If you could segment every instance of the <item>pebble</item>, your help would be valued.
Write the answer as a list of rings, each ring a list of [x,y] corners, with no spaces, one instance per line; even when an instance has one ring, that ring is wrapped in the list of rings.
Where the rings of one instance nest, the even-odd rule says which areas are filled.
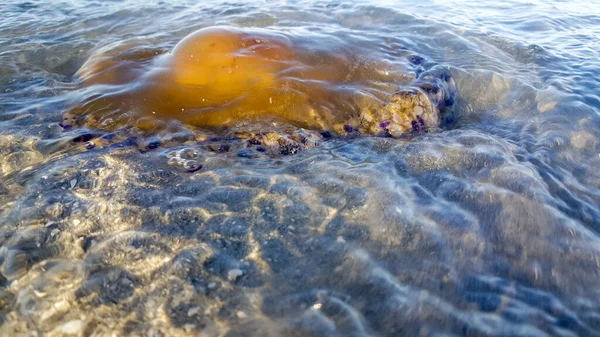
[[[228,279],[229,281],[233,281],[235,280],[244,274],[244,272],[240,269],[233,269],[228,272]]]
[[[38,291],[35,289],[33,289],[34,294],[39,298],[42,298],[46,296],[47,294],[46,292],[42,292]]]
[[[252,150],[250,149],[244,149],[246,150],[241,150],[236,153],[236,154],[238,157],[247,158],[252,158],[253,156]]]
[[[59,327],[59,329],[62,333],[71,335],[76,334],[80,331],[82,330],[84,323],[82,320],[73,320],[63,324]]]
[[[199,313],[201,309],[200,307],[194,307],[189,309],[187,314],[188,316],[189,317],[195,315]]]

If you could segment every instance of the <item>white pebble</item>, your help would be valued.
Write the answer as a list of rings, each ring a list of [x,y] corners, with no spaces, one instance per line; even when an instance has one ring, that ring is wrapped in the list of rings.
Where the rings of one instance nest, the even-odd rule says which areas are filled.
[[[194,307],[189,309],[187,314],[189,318],[189,316],[191,316],[195,315],[200,312],[201,308],[199,307]]]
[[[38,291],[35,289],[33,289],[34,294],[38,297],[41,298],[45,297],[47,294],[46,292],[42,292]]]
[[[229,281],[233,281],[237,279],[239,277],[243,275],[243,271],[240,269],[233,269],[228,272],[228,279]]]
[[[60,331],[65,334],[76,334],[80,331],[82,330],[84,322],[81,320],[73,320],[66,323],[62,324],[59,328]]]

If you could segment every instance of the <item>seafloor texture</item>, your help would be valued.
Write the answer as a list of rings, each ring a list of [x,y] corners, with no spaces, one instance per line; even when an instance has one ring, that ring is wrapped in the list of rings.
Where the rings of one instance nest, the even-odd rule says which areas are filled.
[[[0,336],[591,336],[600,336],[600,81],[600,8],[592,3],[471,2],[379,3],[309,1],[168,3],[150,1],[106,2],[4,2],[0,6]],[[441,65],[450,72],[460,93],[455,103],[456,114],[446,117],[440,130],[418,131],[398,139],[354,134],[324,139],[319,145],[292,155],[277,155],[234,139],[198,138],[199,131],[176,122],[150,137],[135,139],[83,127],[63,128],[59,124],[78,90],[73,74],[99,48],[126,41],[169,51],[183,37],[200,28],[220,24],[267,28],[301,36],[352,42],[359,48],[371,46],[369,58],[391,63],[410,61],[415,74]]]

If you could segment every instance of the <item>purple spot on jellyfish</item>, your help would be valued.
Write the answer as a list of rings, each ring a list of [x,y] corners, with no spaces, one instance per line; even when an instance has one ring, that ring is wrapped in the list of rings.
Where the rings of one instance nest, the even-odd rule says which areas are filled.
[[[354,131],[353,127],[349,125],[344,125],[344,127],[343,128],[346,133],[350,133]]]
[[[229,152],[229,151],[231,147],[231,146],[227,144],[224,144],[219,147],[217,152],[220,153],[224,153]]]
[[[413,120],[411,123],[413,131],[419,131],[421,130],[421,126],[417,123],[419,122]]]
[[[383,121],[379,123],[379,127],[383,129],[385,129],[392,123],[389,121]]]
[[[280,148],[279,153],[283,155],[288,155],[295,154],[299,152],[300,148],[298,145],[285,145]]]
[[[328,139],[332,137],[332,136],[331,132],[327,131],[323,131],[325,132],[321,132],[321,136],[325,139]]]
[[[95,136],[95,135],[88,133],[86,133],[74,138],[72,141],[75,142],[87,142],[96,137]]]
[[[126,146],[132,146],[137,144],[137,137],[132,137],[127,139],[122,143]]]

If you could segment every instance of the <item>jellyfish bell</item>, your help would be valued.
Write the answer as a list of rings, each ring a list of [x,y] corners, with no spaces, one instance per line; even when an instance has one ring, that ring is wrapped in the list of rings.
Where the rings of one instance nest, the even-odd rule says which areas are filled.
[[[286,66],[285,61],[293,59],[293,54],[289,41],[282,37],[264,32],[246,32],[238,28],[226,27],[212,27],[199,30],[187,36],[176,45],[171,54],[170,66],[173,78],[176,83],[187,86],[199,87],[219,93],[237,93],[260,87],[264,87],[273,84],[278,72]]]
[[[81,125],[109,131],[121,128],[129,128],[148,135],[172,126],[174,121],[185,127],[235,131],[254,124],[260,132],[284,124],[315,131],[330,131],[336,134],[357,133],[398,136],[407,132],[427,130],[440,124],[439,114],[453,105],[456,94],[456,85],[449,73],[436,68],[425,72],[415,79],[401,62],[392,64],[389,60],[375,60],[365,46],[355,46],[343,40],[320,35],[302,34],[283,34],[272,30],[218,26],[201,29],[185,37],[169,52],[163,49],[153,49],[143,41],[126,41],[97,51],[81,68],[77,74],[82,86],[72,109],[65,113],[63,125]]]

